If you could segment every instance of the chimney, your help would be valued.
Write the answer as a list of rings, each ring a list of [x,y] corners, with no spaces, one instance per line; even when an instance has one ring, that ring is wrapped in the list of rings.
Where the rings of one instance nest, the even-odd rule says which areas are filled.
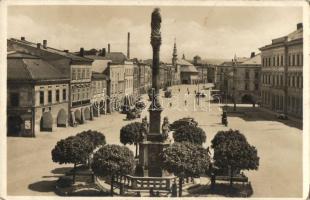
[[[47,40],[43,40],[43,48],[46,49],[47,47]]]
[[[303,24],[302,23],[298,23],[297,26],[297,30],[298,30],[303,28]]]
[[[37,48],[40,49],[41,45],[41,43],[37,43]]]
[[[130,59],[130,32],[128,32],[127,43],[127,59]]]
[[[21,38],[22,41],[25,41],[25,37],[23,35]]]
[[[80,56],[82,56],[83,58],[84,54],[84,48],[82,46],[80,49],[80,54],[79,52]]]
[[[68,50],[62,50],[67,53],[70,51]]]
[[[104,58],[106,55],[106,49],[104,48],[102,48],[102,52],[101,53]]]
[[[251,52],[251,58],[255,57],[255,52]]]
[[[108,44],[108,53],[110,53],[110,44]]]

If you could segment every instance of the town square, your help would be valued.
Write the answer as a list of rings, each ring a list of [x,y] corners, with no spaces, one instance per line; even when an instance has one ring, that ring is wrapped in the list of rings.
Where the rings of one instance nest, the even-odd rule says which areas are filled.
[[[304,26],[300,7],[276,7],[274,11],[268,7],[256,7],[214,8],[149,6],[141,7],[74,6],[66,7],[60,6],[13,6],[9,7],[7,50],[7,196],[56,196],[69,197],[73,196],[120,197],[219,197],[300,198],[304,195],[303,126],[304,103],[303,92],[304,85],[303,70],[305,55],[303,51]],[[26,19],[37,31],[24,32],[13,21]],[[86,33],[81,27],[93,27],[99,19],[104,21],[99,27]],[[53,31],[51,27],[44,28],[46,23],[52,23],[62,19]],[[278,29],[269,30],[277,23],[287,22]],[[275,21],[261,20],[262,15],[273,17]],[[263,28],[262,35],[252,33]],[[187,9],[192,15],[181,15]],[[55,30],[62,30],[57,38]],[[80,17],[79,12],[85,12],[85,17]],[[235,35],[229,34],[228,30],[233,31]],[[94,20],[95,12],[99,17]],[[35,18],[41,14],[44,18]]]

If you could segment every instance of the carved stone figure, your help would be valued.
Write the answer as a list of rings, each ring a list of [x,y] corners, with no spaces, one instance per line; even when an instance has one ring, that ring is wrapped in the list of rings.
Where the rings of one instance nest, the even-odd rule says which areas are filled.
[[[160,27],[161,29],[161,19],[160,10],[159,8],[155,8],[152,14],[151,21],[151,28],[152,32],[151,33],[151,37],[160,38],[161,36]]]
[[[170,125],[167,117],[164,117],[164,121],[162,125],[162,130],[163,138],[166,139],[168,138],[168,135],[170,131],[169,126]]]
[[[147,135],[149,131],[149,125],[147,121],[147,117],[144,117],[142,120],[142,128],[141,132],[143,140],[146,140],[147,139]]]

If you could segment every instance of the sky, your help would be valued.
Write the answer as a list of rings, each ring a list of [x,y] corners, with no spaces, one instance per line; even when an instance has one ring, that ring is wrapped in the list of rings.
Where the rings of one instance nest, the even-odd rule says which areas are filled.
[[[298,7],[218,7],[196,6],[190,7],[186,6],[160,6],[162,21],[161,27],[162,39],[160,54],[161,60],[167,61],[171,60],[173,49],[174,38],[176,38],[178,59],[184,54],[187,59],[191,59],[196,55],[205,58],[211,58],[232,59],[235,54],[239,57],[249,57],[251,52],[259,53],[259,48],[270,43],[272,39],[286,35],[296,29],[296,24],[302,21],[302,9]],[[45,39],[48,41],[48,46],[60,49],[67,49],[71,51],[77,51],[82,47],[86,49],[94,48],[98,49],[107,48],[107,43],[111,44],[111,51],[127,53],[127,32],[131,33],[130,50],[131,58],[147,59],[152,57],[152,49],[150,44],[151,20],[151,14],[154,7],[146,6],[80,6],[68,6],[64,5],[58,6],[27,6],[10,6],[8,10],[8,38],[19,38],[23,35],[27,40],[37,43]]]

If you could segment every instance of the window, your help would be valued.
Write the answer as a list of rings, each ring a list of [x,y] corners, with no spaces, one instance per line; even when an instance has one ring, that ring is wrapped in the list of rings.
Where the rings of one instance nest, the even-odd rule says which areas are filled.
[[[277,66],[279,66],[279,56],[277,56]]]
[[[295,55],[297,56],[296,61],[297,59],[297,66],[300,66],[300,55],[299,54]]]
[[[288,66],[291,66],[291,55],[288,55]]]
[[[295,76],[293,76],[292,79],[292,86],[295,87]]]
[[[273,66],[277,65],[276,64],[275,61],[275,57],[273,57]]]
[[[283,86],[283,76],[281,74],[280,79],[280,85]]]
[[[48,92],[48,103],[52,103],[52,91],[50,89]]]
[[[283,66],[283,55],[281,55],[281,66]]]
[[[77,79],[76,74],[76,69],[72,69],[72,80],[76,80]]]
[[[246,71],[245,74],[245,78],[248,79],[249,77],[249,71]]]
[[[81,79],[81,69],[77,69],[77,79]]]
[[[245,90],[248,90],[248,84],[246,82],[245,86]]]
[[[63,100],[64,101],[66,101],[67,98],[66,89],[63,89],[63,94],[62,92]]]
[[[269,56],[268,62],[268,66],[271,66],[271,58]]]
[[[40,105],[43,105],[44,103],[44,91],[40,91],[40,95],[39,99],[40,97],[39,101]]]
[[[60,95],[59,90],[56,90],[56,102],[59,102],[60,98]]]
[[[85,69],[81,69],[82,71],[82,73],[81,78],[84,79],[85,79]]]
[[[86,71],[86,78],[89,79],[90,77],[90,70],[88,68]]]
[[[10,94],[10,100],[11,106],[15,106],[15,107],[19,106],[19,93],[14,93],[16,92]]]
[[[256,70],[255,72],[255,79],[258,79],[259,78],[259,74]]]
[[[292,58],[292,66],[295,66],[295,55],[293,55]]]
[[[255,83],[255,90],[259,90],[259,84],[257,83]]]

